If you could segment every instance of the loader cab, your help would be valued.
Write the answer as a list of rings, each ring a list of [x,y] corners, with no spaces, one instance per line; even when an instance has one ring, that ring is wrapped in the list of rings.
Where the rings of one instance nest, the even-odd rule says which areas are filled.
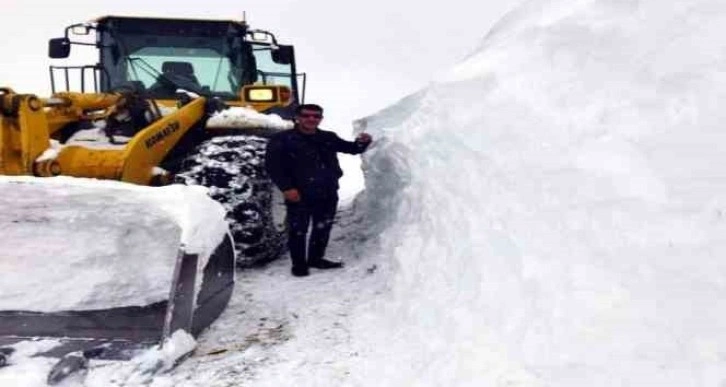
[[[76,25],[66,28],[66,37],[50,40],[49,51],[50,57],[68,57],[71,45],[94,45],[98,52],[98,64],[94,66],[75,66],[83,73],[81,82],[84,86],[93,84],[94,91],[108,92],[130,83],[143,86],[150,97],[164,104],[174,104],[177,91],[181,89],[204,96],[218,98],[233,106],[252,105],[257,111],[272,111],[286,117],[292,117],[292,109],[304,99],[304,74],[297,74],[293,47],[278,44],[274,35],[266,31],[250,30],[245,22],[211,20],[170,19],[108,16],[98,19],[93,23]],[[95,42],[83,41],[82,36],[95,30]],[[64,68],[65,84],[68,88],[68,68]],[[51,68],[51,79],[55,90],[54,68]],[[93,72],[93,78],[89,79],[88,72]],[[55,67],[56,71],[64,67]]]

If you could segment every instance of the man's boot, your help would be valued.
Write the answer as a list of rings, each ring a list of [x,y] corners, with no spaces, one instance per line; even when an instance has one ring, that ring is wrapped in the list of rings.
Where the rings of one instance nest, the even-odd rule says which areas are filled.
[[[320,258],[322,259],[313,260],[308,262],[308,266],[311,267],[321,269],[329,269],[342,268],[343,264],[342,262],[337,262],[331,261],[324,259]]]
[[[292,266],[292,275],[299,277],[307,276],[309,275],[309,271],[308,267],[300,265],[296,266]]]

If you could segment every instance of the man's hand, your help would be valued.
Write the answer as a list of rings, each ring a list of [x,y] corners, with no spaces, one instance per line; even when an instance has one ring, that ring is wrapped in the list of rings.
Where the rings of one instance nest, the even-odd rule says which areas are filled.
[[[369,143],[372,141],[372,137],[370,134],[363,132],[356,137],[356,142],[362,143],[365,144]]]
[[[286,201],[291,202],[299,202],[300,200],[300,196],[298,190],[293,188],[282,192]]]

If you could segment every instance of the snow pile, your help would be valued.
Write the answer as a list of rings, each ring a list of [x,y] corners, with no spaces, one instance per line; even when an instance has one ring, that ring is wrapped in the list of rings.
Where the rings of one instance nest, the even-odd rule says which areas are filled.
[[[118,135],[113,135],[113,143],[102,127],[95,127],[95,128],[80,130],[73,134],[63,146],[73,145],[77,145],[89,148],[110,149],[120,149],[124,148],[131,138],[126,136]]]
[[[204,188],[175,185],[164,187],[145,187],[116,182],[69,178],[0,177],[0,230],[0,309],[41,311],[80,310],[149,304],[166,299],[169,293],[175,263],[180,247],[189,253],[200,255],[200,271],[215,247],[220,243],[227,231],[223,208],[208,197]]]
[[[230,108],[214,113],[207,122],[206,126],[209,128],[258,128],[283,130],[292,128],[295,123],[283,119],[279,116],[274,114],[266,114],[260,113],[251,108],[241,107],[228,107]]]
[[[64,378],[60,385],[65,386],[145,386],[170,387],[176,385],[168,375],[169,371],[196,349],[197,344],[195,339],[189,334],[181,330],[177,330],[160,346],[156,346],[143,351],[129,361],[114,361],[90,359],[88,370],[82,370]],[[53,367],[60,359],[34,355],[48,351],[59,344],[54,340],[44,340],[34,341],[26,340],[13,345],[15,351],[7,368],[0,369],[0,386],[13,386],[34,387],[47,386],[46,380]],[[81,356],[80,352],[76,355]]]
[[[171,387],[179,385],[173,381],[169,372],[195,350],[197,346],[196,340],[189,334],[181,330],[177,330],[169,338],[164,341],[162,346],[153,347],[139,354],[127,362],[92,360],[90,366],[90,370],[82,381],[82,385],[91,387],[124,386],[142,386]],[[208,384],[209,380],[203,380]]]
[[[83,382],[84,386],[108,386],[113,385],[136,386],[152,385],[157,386],[174,386],[163,374],[170,370],[185,357],[195,350],[196,342],[193,336],[182,330],[177,330],[160,346],[148,349],[132,359],[128,363],[122,362],[114,362],[106,365],[105,369],[97,366],[87,376]]]
[[[188,333],[182,330],[177,330],[167,339],[163,343],[160,347],[148,351],[134,359],[145,372],[162,372],[170,370],[178,360],[192,352],[196,347],[196,340]]]
[[[0,386],[20,386],[24,387],[47,386],[46,380],[49,371],[58,360],[46,357],[35,357],[34,355],[47,351],[55,347],[60,343],[56,340],[38,340],[36,341],[26,340],[13,345],[14,351],[10,357],[8,365],[0,370]]]
[[[358,122],[378,140],[365,156],[366,194],[360,202],[384,254],[391,257],[392,293],[386,305],[370,305],[357,323],[358,362],[351,367],[359,385],[368,385],[373,374],[377,385],[677,386],[725,384],[726,310],[726,214],[724,164],[726,111],[719,105],[726,95],[726,40],[726,4],[719,1],[617,1],[571,0],[529,2],[499,24],[473,55],[450,72],[448,77],[377,115]]]
[[[70,146],[79,146],[84,148],[114,150],[121,150],[125,148],[130,138],[125,136],[113,135],[113,143],[102,127],[95,127],[95,128],[80,130],[74,133],[66,142],[62,144],[57,140],[51,138],[48,148],[36,158],[35,162],[40,163],[55,160],[64,148]]]
[[[53,160],[57,158],[59,153],[62,148],[61,144],[56,140],[50,140],[49,144],[49,148],[46,149],[41,155],[36,158],[35,163],[41,163],[47,161]]]

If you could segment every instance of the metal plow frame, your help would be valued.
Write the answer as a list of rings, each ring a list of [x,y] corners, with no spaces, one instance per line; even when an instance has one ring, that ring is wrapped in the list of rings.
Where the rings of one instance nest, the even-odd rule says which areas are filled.
[[[137,306],[85,311],[69,311],[49,313],[22,311],[0,311],[0,347],[10,346],[24,340],[53,339],[61,341],[58,346],[34,356],[62,357],[72,352],[82,351],[84,356],[109,360],[129,360],[140,351],[161,343],[175,331],[182,329],[195,337],[211,324],[225,309],[233,292],[235,269],[234,249],[231,238],[228,234],[211,256],[203,272],[202,284],[195,303],[194,297],[197,273],[198,256],[181,250],[177,257],[169,300],[142,307]]]

